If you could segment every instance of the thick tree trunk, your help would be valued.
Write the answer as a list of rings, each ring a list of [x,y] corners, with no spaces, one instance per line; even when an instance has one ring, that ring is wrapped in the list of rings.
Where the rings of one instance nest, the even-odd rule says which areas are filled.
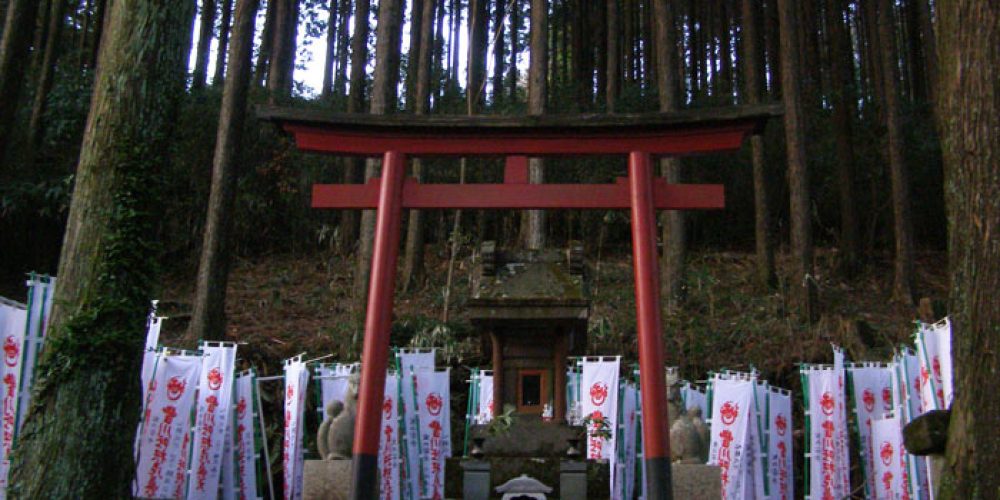
[[[347,113],[363,112],[364,107],[364,93],[366,85],[366,67],[368,58],[367,41],[369,30],[369,24],[370,0],[356,0],[354,15],[354,27],[351,42],[351,65],[347,106]],[[357,244],[359,233],[359,211],[342,211],[340,224],[341,250],[346,253]],[[360,181],[362,169],[360,160],[354,157],[345,159],[344,176],[344,183],[356,183]]]
[[[781,41],[780,45],[783,101],[785,106],[784,121],[790,202],[790,217],[791,221],[790,236],[793,259],[792,275],[789,280],[790,290],[795,296],[800,315],[805,320],[813,321],[818,318],[813,271],[813,252],[810,207],[809,173],[803,137],[804,130],[800,90],[798,51],[798,28],[795,18],[795,0],[778,0]]]
[[[606,44],[607,50],[606,79],[605,106],[608,113],[615,113],[616,105],[620,90],[619,84],[621,71],[620,40],[620,33],[618,17],[618,0],[607,0],[606,8],[607,31]]]
[[[827,26],[830,37],[831,62],[831,98],[833,109],[832,118],[837,152],[836,174],[839,192],[841,271],[847,276],[852,276],[857,269],[859,258],[858,221],[855,209],[857,203],[854,192],[854,153],[852,131],[852,122],[856,105],[853,73],[853,54],[848,36],[847,28],[844,24],[844,0],[829,0],[827,7]]]
[[[47,39],[34,95],[28,129],[27,152],[30,158],[34,158],[36,152],[40,149],[44,134],[43,120],[46,108],[49,93],[52,89],[57,60],[59,56],[60,40],[64,19],[66,0],[52,0]],[[30,160],[28,164],[34,163]]]
[[[299,0],[272,0],[277,2],[276,22],[272,44],[273,51],[268,73],[267,88],[271,93],[273,98],[285,98],[290,96],[293,78],[297,39],[298,9]]]
[[[1000,114],[1000,86],[997,81],[997,69],[1000,65],[1000,3],[969,0],[938,2],[938,28],[937,55],[941,62],[938,85],[937,117],[944,161],[945,195],[949,234],[950,316],[953,334],[952,347],[955,387],[943,476],[937,498],[942,500],[995,498],[1000,488],[1000,414],[997,410],[996,396],[1000,391],[1000,310],[995,292],[1000,288],[1000,182]]]
[[[898,62],[896,56],[892,0],[879,0],[878,19],[885,99],[884,112],[887,134],[887,154],[892,188],[895,252],[893,295],[895,299],[906,304],[913,304],[913,249],[909,175],[903,152],[904,147],[900,116],[898,86]]]
[[[231,262],[230,239],[236,195],[237,170],[240,163],[241,139],[245,119],[252,55],[254,24],[259,0],[238,0],[228,74],[224,88],[214,155],[211,187],[198,271],[192,317],[187,334],[188,341],[225,339],[225,309],[228,274]]]
[[[339,0],[330,0],[328,6],[328,15],[324,57],[323,74],[321,88],[321,100],[328,101],[333,93],[333,84],[334,62],[336,59],[337,24],[338,4]]]
[[[546,48],[548,25],[548,0],[531,0],[530,40],[530,56],[528,90],[528,112],[531,116],[544,114],[546,109],[548,55]],[[546,223],[545,212],[540,210],[530,210],[525,212],[526,222],[523,226],[522,239],[527,249],[542,249],[545,245]],[[544,183],[544,161],[540,158],[530,158],[529,163],[529,182],[535,184]]]
[[[432,36],[435,4],[434,0],[424,0],[422,5],[420,39],[416,65],[410,70],[416,70],[414,103],[412,107],[416,115],[428,113],[430,89],[430,66],[433,43]],[[424,258],[425,232],[423,211],[410,209],[409,213],[402,272],[401,287],[405,291],[422,282],[425,274]],[[413,177],[419,182],[423,180],[422,164],[419,158],[411,159],[413,166]]]
[[[410,3],[409,48],[405,82],[405,95],[406,99],[405,108],[407,111],[414,112],[416,101],[416,84],[421,47],[423,26],[423,6],[426,0],[412,0]]]
[[[373,78],[372,93],[369,110],[371,114],[380,115],[394,112],[396,105],[396,87],[398,83],[401,34],[401,5],[399,0],[382,0],[379,4],[376,37],[375,68]],[[366,209],[362,214],[360,228],[359,247],[354,287],[354,295],[359,311],[363,311],[363,306],[367,298],[367,294],[374,240],[375,211]],[[376,176],[381,161],[375,159],[367,159],[365,169],[365,182]]]
[[[768,191],[763,137],[755,135],[750,138],[752,160],[755,209],[755,236],[758,284],[765,288],[770,288],[776,285],[774,249],[771,227],[770,201]],[[747,104],[759,104],[761,100],[763,83],[762,79],[761,40],[760,22],[756,0],[742,0],[742,67],[744,74],[745,100]]]
[[[480,109],[484,101],[485,92],[487,44],[488,11],[486,3],[487,0],[469,0],[469,48],[467,86],[467,99],[470,109],[474,111]]]
[[[199,37],[196,52],[195,66],[192,76],[192,89],[198,89],[203,88],[206,82],[211,44],[213,37],[216,12],[216,4],[215,0],[201,0]]]
[[[674,0],[653,0],[653,10],[656,52],[656,60],[659,107],[660,112],[673,112],[679,108],[679,80],[676,71],[676,35],[674,30],[675,10],[676,5]],[[682,302],[686,255],[686,234],[685,219],[682,211],[674,210],[662,213],[663,229],[662,238],[664,247],[661,268],[663,296],[669,309],[678,309]],[[682,164],[680,158],[665,158],[660,161],[662,173],[668,183],[679,183],[683,181]]]
[[[15,117],[24,80],[23,70],[29,58],[29,48],[34,30],[39,4],[39,0],[11,0],[8,6],[2,39],[0,39],[0,159],[2,159],[15,124]]]
[[[224,81],[227,62],[228,47],[230,42],[230,37],[233,9],[233,0],[223,0],[221,7],[221,16],[219,32],[219,41],[218,45],[215,69],[212,82],[213,86],[221,87]]]
[[[131,451],[140,404],[137,374],[143,346],[142,332],[156,279],[158,242],[152,240],[160,217],[157,191],[184,83],[186,22],[193,4],[162,0],[114,1],[107,39],[101,55],[81,152],[58,272],[59,280],[46,345],[38,369],[32,404],[12,461],[10,494],[20,498],[129,498],[134,466]]]

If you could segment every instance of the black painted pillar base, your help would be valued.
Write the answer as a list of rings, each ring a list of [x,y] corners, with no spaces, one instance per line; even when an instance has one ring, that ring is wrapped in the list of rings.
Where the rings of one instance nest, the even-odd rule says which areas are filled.
[[[361,454],[356,453],[353,455],[352,472],[351,499],[355,500],[370,500],[378,497],[378,464],[377,455]]]
[[[646,468],[647,500],[673,500],[672,473],[671,463],[669,458],[652,458],[644,459]]]

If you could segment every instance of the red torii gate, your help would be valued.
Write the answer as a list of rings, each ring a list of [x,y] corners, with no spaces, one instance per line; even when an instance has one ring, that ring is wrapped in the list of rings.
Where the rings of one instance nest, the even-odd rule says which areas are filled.
[[[641,395],[644,416],[643,437],[648,490],[652,499],[672,498],[668,421],[663,370],[659,274],[657,262],[655,210],[719,209],[725,205],[722,185],[670,185],[654,174],[651,155],[675,156],[738,150],[747,135],[760,132],[766,120],[781,113],[780,105],[764,105],[650,114],[507,117],[487,116],[440,116],[334,114],[320,111],[268,107],[258,109],[257,117],[277,123],[294,136],[299,150],[383,158],[381,177],[362,185],[314,185],[313,208],[378,209],[367,309],[353,456],[353,499],[371,498],[377,490],[377,460],[382,399],[386,372],[402,209],[524,209],[627,209],[631,211]],[[527,156],[628,154],[628,177],[611,184],[529,184]],[[507,156],[503,184],[421,184],[405,177],[406,161],[408,156]]]

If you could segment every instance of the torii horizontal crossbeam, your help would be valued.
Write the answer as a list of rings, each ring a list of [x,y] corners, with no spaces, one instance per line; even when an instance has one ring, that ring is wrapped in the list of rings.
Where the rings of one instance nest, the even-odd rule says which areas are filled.
[[[421,184],[413,179],[407,179],[402,190],[402,208],[413,209],[628,209],[631,205],[629,189],[625,178],[619,178],[615,184]],[[656,210],[703,210],[724,208],[724,186],[712,184],[667,184],[661,177],[653,180],[653,205]],[[320,184],[313,186],[312,207],[330,209],[376,209],[378,205],[380,178],[374,178],[364,185]]]

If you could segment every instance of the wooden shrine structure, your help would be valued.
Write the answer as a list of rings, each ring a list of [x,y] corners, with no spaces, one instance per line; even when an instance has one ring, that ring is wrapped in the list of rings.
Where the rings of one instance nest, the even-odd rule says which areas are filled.
[[[389,341],[402,209],[630,209],[634,267],[641,396],[644,415],[643,435],[647,490],[651,499],[672,498],[669,438],[661,336],[662,331],[657,246],[656,210],[720,209],[725,205],[722,185],[668,184],[654,172],[654,156],[678,156],[738,150],[748,134],[759,133],[768,119],[781,114],[780,105],[761,105],[665,113],[520,116],[516,117],[480,116],[335,114],[321,111],[268,107],[257,109],[258,118],[272,121],[294,136],[297,147],[304,151],[383,158],[381,177],[360,185],[316,185],[313,189],[313,208],[377,209],[372,266],[366,314],[361,377],[353,454],[353,499],[372,498],[377,490],[377,460],[383,391],[390,345]],[[529,184],[527,156],[580,156],[584,155],[628,155],[628,177],[611,184]],[[413,156],[506,156],[503,184],[421,184],[406,177],[407,158]]]

